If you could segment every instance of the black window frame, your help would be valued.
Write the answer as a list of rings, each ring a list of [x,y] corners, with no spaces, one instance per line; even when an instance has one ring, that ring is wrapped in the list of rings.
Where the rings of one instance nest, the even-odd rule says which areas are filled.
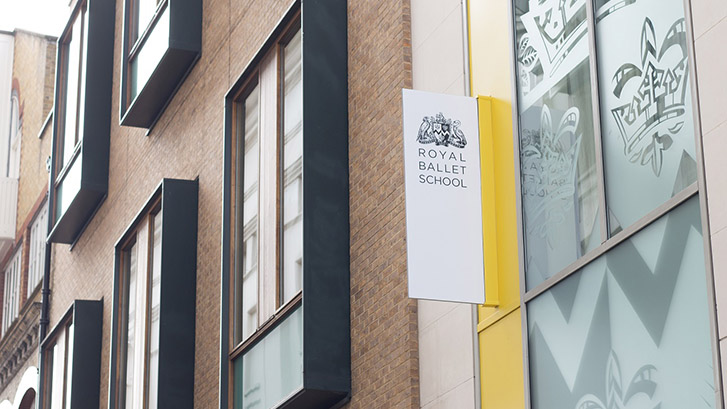
[[[106,0],[80,0],[76,4],[57,44],[57,53],[55,89],[55,103],[53,119],[53,136],[50,181],[49,215],[53,226],[48,236],[50,242],[72,244],[76,241],[107,194],[108,186],[110,133],[115,7],[113,3]],[[76,124],[76,142],[71,159],[63,161],[63,143],[65,136],[65,104],[67,77],[68,43],[76,18],[87,15],[87,24],[83,25],[82,44],[85,37],[86,47],[82,52],[80,70],[85,70],[84,82],[79,82],[76,92],[83,97],[83,105],[77,107],[77,118],[82,118],[82,122]],[[58,193],[71,169],[81,161],[79,188],[66,208],[61,215],[57,206]],[[83,115],[78,114],[83,109]]]
[[[152,129],[200,57],[202,45],[202,0],[160,0],[153,16],[146,27],[136,27],[136,6],[139,0],[124,0],[121,67],[120,106],[119,125]],[[169,13],[168,29],[169,33],[167,47],[161,58],[145,83],[140,85],[136,95],[131,97],[131,64],[134,58],[138,57],[146,42],[158,27],[165,22],[161,17],[165,13]]]
[[[154,213],[162,210],[159,339],[159,355],[157,387],[158,407],[193,408],[194,391],[197,244],[198,196],[198,180],[163,179],[142,209],[116,243],[115,248],[109,381],[108,409],[120,409],[119,397],[123,390],[118,383],[126,381],[119,376],[125,372],[126,361],[120,362],[121,350],[125,348],[126,330],[120,326],[125,322],[124,311],[121,307],[123,292],[122,258],[141,223]]]
[[[52,329],[41,343],[41,362],[40,385],[38,399],[38,407],[45,409],[50,407],[49,395],[52,390],[52,366],[52,359],[49,355],[50,349],[55,346],[60,335],[65,336],[68,341],[67,329],[73,323],[73,339],[72,356],[68,357],[68,344],[65,349],[63,388],[67,390],[68,376],[67,372],[69,358],[72,359],[71,378],[71,395],[68,400],[63,394],[63,408],[66,402],[70,402],[70,407],[74,409],[95,409],[99,408],[101,358],[102,344],[103,300],[75,300],[68,310],[64,313],[58,324]]]
[[[234,362],[252,349],[295,311],[302,308],[303,330],[303,387],[276,407],[290,409],[332,408],[347,402],[351,397],[350,328],[350,264],[348,154],[348,84],[347,3],[336,0],[322,0],[317,2],[298,1],[293,3],[225,96],[223,220],[221,282],[222,286],[220,369],[220,409],[233,408],[235,383],[232,368]],[[235,251],[233,237],[234,203],[235,191],[232,181],[235,150],[235,113],[238,100],[263,59],[284,35],[296,18],[300,18],[302,35],[303,139],[303,272],[302,293],[280,308],[273,317],[243,342],[233,345]]]

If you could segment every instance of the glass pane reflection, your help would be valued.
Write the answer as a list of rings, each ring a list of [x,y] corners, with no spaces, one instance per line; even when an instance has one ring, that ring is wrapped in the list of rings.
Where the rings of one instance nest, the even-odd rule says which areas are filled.
[[[284,186],[282,207],[283,225],[283,255],[282,304],[288,302],[301,290],[303,269],[302,259],[303,247],[303,229],[302,222],[303,202],[303,183],[302,166],[303,144],[302,119],[301,34],[299,30],[284,48],[283,77],[283,181]]]
[[[133,100],[141,91],[153,73],[167,50],[169,43],[169,30],[170,26],[169,15],[169,7],[167,7],[154,25],[151,32],[139,51],[130,62],[130,100]]]
[[[520,143],[523,213],[525,233],[526,283],[529,290],[600,244],[599,197],[593,126],[593,115],[586,18],[586,4],[584,0],[565,2],[556,0],[530,1],[516,1],[515,12],[520,125]]]

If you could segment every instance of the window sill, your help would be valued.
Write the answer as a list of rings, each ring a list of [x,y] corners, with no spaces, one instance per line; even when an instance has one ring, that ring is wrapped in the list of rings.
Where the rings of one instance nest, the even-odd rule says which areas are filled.
[[[236,359],[249,350],[253,346],[268,335],[274,328],[288,317],[296,308],[302,304],[302,292],[299,292],[293,299],[283,306],[277,309],[275,312],[261,327],[251,334],[241,343],[231,351],[230,356],[232,360]]]
[[[174,49],[169,47],[151,76],[140,92],[129,105],[126,111],[122,113],[120,124],[124,126],[137,127],[149,129],[153,127],[193,67],[200,56],[200,52],[181,49]]]
[[[55,223],[48,237],[48,241],[54,243],[74,244],[77,239],[90,221],[96,211],[100,206],[106,195],[106,189],[92,189],[82,185],[81,189],[75,196],[71,203],[66,210],[58,219]]]
[[[149,129],[153,127],[188,75],[201,55],[201,26],[202,0],[189,0],[185,2],[164,1],[158,6],[155,16],[138,40],[134,44],[130,44],[128,39],[124,41],[122,60],[122,90],[120,114],[120,124],[124,126],[137,127]],[[165,40],[166,49],[159,48],[160,58],[154,67],[154,61],[147,61],[154,68],[147,80],[139,83],[138,93],[132,98],[130,94],[131,86],[131,62],[135,59],[141,58],[142,48],[150,46],[149,41]],[[160,37],[155,40],[150,40],[155,34],[164,36],[167,31],[166,38]],[[123,31],[128,34],[128,25]]]

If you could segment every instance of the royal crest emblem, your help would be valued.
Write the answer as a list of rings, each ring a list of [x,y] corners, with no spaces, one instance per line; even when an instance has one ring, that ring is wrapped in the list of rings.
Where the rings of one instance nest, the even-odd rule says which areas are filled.
[[[422,144],[428,144],[433,143],[438,146],[442,146],[446,147],[450,145],[459,148],[464,148],[467,143],[465,136],[460,127],[462,123],[458,120],[453,120],[446,118],[441,112],[434,116],[424,116],[418,132],[417,141]]]
[[[650,165],[655,175],[659,176],[663,168],[664,154],[671,146],[674,139],[684,126],[686,109],[685,103],[688,80],[688,57],[686,45],[686,24],[683,18],[676,21],[668,31],[660,47],[657,41],[654,26],[651,20],[646,18],[643,25],[641,39],[641,59],[638,65],[630,63],[623,64],[613,77],[614,86],[613,93],[623,104],[611,110],[623,140],[625,155],[632,164]],[[634,81],[638,86],[628,86]]]
[[[567,213],[573,206],[573,196],[575,192],[575,177],[578,153],[580,149],[581,135],[576,134],[579,121],[579,110],[575,107],[571,107],[563,114],[557,127],[553,124],[550,108],[544,104],[541,114],[541,132],[528,132],[523,134],[521,153],[522,180],[525,211],[528,219],[528,231],[542,237],[547,237],[548,226],[563,222]]]

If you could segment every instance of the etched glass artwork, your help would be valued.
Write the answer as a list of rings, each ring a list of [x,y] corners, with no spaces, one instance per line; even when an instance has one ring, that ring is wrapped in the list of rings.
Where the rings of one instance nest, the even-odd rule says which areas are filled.
[[[595,155],[592,102],[585,1],[531,0],[515,1],[515,20],[517,47],[517,63],[519,102],[521,180],[524,227],[526,281],[528,289],[533,288],[600,244],[598,180]]]
[[[650,0],[612,1],[598,0],[595,5],[599,15],[596,26],[604,165],[610,232],[614,234],[629,226],[697,180],[693,114],[692,113],[686,26],[682,0]]]
[[[568,409],[657,408],[715,408],[715,395],[702,232],[698,198],[695,196],[596,260],[528,303],[528,319],[531,404],[533,409],[559,408]]]

